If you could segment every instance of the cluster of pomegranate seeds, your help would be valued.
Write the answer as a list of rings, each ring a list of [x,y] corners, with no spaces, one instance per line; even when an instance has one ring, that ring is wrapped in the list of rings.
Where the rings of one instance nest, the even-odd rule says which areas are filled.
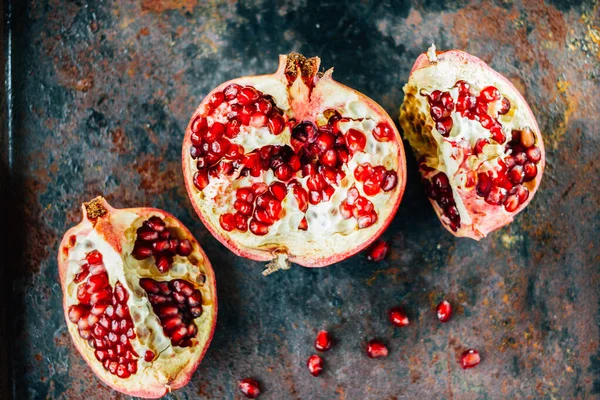
[[[192,250],[191,242],[187,239],[180,240],[176,238],[168,228],[163,220],[159,216],[154,216],[143,222],[142,226],[137,231],[137,235],[132,254],[133,257],[140,260],[153,256],[157,267],[161,273],[165,273],[171,268],[173,261],[173,257],[177,254],[183,257],[186,257],[191,254]]]
[[[369,358],[380,358],[388,356],[388,350],[385,344],[377,339],[373,339],[367,343],[366,353]]]
[[[95,349],[95,356],[110,373],[124,379],[137,372],[137,362],[138,356],[132,347],[130,340],[136,337],[133,322],[127,304],[128,294],[119,281],[115,283],[114,290],[110,285],[108,275],[104,266],[101,253],[95,250],[86,255],[87,263],[83,265],[73,281],[78,284],[77,293],[78,304],[70,306],[68,312],[68,318],[72,323],[77,324],[80,337],[88,342],[91,347]]]
[[[480,363],[480,356],[478,351],[474,349],[469,349],[465,351],[464,351],[461,356],[461,365],[463,369],[467,369],[472,368],[476,366]]]
[[[375,262],[379,262],[385,259],[389,249],[389,244],[383,240],[379,240],[373,244],[367,251],[367,260]]]
[[[328,332],[324,330],[322,330],[318,332],[315,342],[315,349],[322,352],[326,351],[330,349],[332,344],[331,338]]]
[[[165,334],[171,339],[171,343],[175,346],[186,347],[191,345],[191,340],[197,335],[197,327],[193,320],[202,314],[202,297],[200,291],[194,288],[192,284],[182,279],[177,279],[169,281],[159,281],[149,278],[142,278],[139,282],[140,286],[147,292],[149,300],[155,313],[159,318]]]
[[[450,319],[452,315],[452,307],[450,303],[446,300],[445,299],[440,302],[436,308],[436,313],[439,320],[444,323],[450,320]]]
[[[535,179],[538,173],[537,165],[541,159],[541,150],[535,146],[535,135],[528,127],[521,130],[513,130],[511,139],[505,146],[509,155],[499,162],[499,166],[495,175],[490,171],[478,174],[477,195],[484,197],[486,202],[493,205],[504,205],[507,212],[513,212],[529,198],[529,190],[521,184]]]
[[[209,184],[212,177],[225,176],[235,179],[239,176],[260,177],[264,171],[271,169],[278,181],[270,185],[277,184],[277,194],[271,189],[268,196],[259,197],[267,191],[266,185],[257,183],[250,187],[239,188],[236,193],[235,211],[222,214],[219,219],[221,227],[227,231],[237,230],[243,232],[249,231],[256,235],[266,235],[271,225],[280,218],[281,202],[290,188],[302,212],[306,212],[309,206],[329,201],[345,175],[341,168],[355,153],[364,151],[367,141],[366,135],[359,130],[350,129],[344,135],[339,128],[339,122],[351,121],[334,110],[325,110],[326,124],[319,126],[310,121],[296,121],[285,116],[272,97],[264,94],[250,86],[231,84],[222,91],[212,95],[205,110],[206,116],[196,116],[191,125],[191,140],[190,155],[196,162],[197,171],[192,180],[200,192]],[[241,126],[268,127],[272,134],[279,135],[287,125],[291,131],[290,145],[267,145],[246,154],[243,147],[230,141],[239,135]],[[373,196],[382,191],[389,192],[397,186],[397,173],[380,166],[372,167],[368,163],[361,168],[363,188],[366,195]],[[345,207],[351,212],[347,215],[357,217],[359,228],[365,228],[377,222],[377,215],[372,204],[363,198],[356,207]],[[371,131],[376,141],[387,142],[394,139],[394,130],[386,123],[380,123]],[[304,218],[297,229],[308,230],[308,224]],[[308,177],[305,186],[298,181],[299,177]]]
[[[307,362],[307,366],[311,374],[316,377],[320,375],[323,370],[323,359],[319,356],[315,354],[310,356]]]
[[[450,228],[456,232],[460,226],[460,215],[456,206],[453,195],[451,186],[447,175],[443,172],[440,172],[429,179],[423,179],[423,182],[427,196],[436,202],[443,209],[443,215],[447,217],[450,222]]]
[[[394,326],[399,327],[404,327],[409,325],[409,319],[404,310],[402,307],[394,307],[389,310],[388,315],[390,321]]]
[[[347,198],[340,203],[339,210],[340,214],[345,220],[353,217],[357,219],[358,228],[366,228],[377,222],[378,216],[375,210],[372,202],[365,197],[361,196],[354,184],[347,192]]]
[[[248,398],[253,398],[251,399],[257,398],[260,393],[260,389],[258,383],[254,380],[250,378],[246,378],[238,381],[238,387],[241,392]]]

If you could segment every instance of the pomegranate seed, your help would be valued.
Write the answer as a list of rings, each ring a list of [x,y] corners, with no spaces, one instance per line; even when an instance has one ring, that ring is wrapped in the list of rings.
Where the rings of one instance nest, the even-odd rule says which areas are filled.
[[[541,152],[539,148],[537,147],[531,147],[526,150],[526,155],[528,160],[536,164],[541,160]]]
[[[481,154],[485,145],[489,144],[489,140],[487,139],[482,138],[477,140],[474,147],[474,153],[477,154]]]
[[[527,182],[533,180],[537,175],[537,168],[535,164],[531,162],[527,162],[523,167],[525,178],[524,176],[524,181]]]
[[[197,137],[201,136],[205,133],[208,128],[207,119],[200,116],[197,116],[193,121],[190,128],[192,132],[199,135]],[[196,145],[195,142],[194,145]]]
[[[367,356],[370,358],[377,358],[386,357],[388,354],[388,349],[381,341],[374,339],[370,341],[369,341],[367,345]]]
[[[343,219],[348,219],[352,217],[353,211],[353,207],[349,205],[346,201],[342,201],[342,202],[339,207],[339,212]]]
[[[510,194],[512,195],[509,195],[504,203],[504,206],[507,212],[513,212],[517,209],[520,204],[518,195],[514,194]]]
[[[347,147],[350,153],[353,154],[357,152],[362,152],[366,145],[366,136],[361,132],[355,129],[349,129],[345,136]]]
[[[404,327],[408,325],[409,325],[409,319],[402,307],[395,307],[391,309],[390,309],[388,314],[390,322],[395,326],[398,327]]]
[[[285,124],[285,122],[282,116],[278,114],[275,114],[270,117],[268,124],[269,128],[274,135],[279,135],[282,131]]]
[[[318,332],[315,342],[315,349],[322,352],[330,349],[332,344],[330,336],[327,331],[323,330],[322,330]]]
[[[302,212],[306,212],[308,207],[308,195],[305,189],[299,186],[297,186],[293,188],[293,193],[296,200],[298,204],[298,209]]]
[[[297,229],[305,231],[308,229],[308,225],[306,217],[303,217],[303,218],[300,222]]]
[[[324,152],[324,153],[320,155],[319,160],[321,164],[332,168],[336,167],[338,160],[337,152],[333,149],[329,149]]]
[[[492,86],[489,86],[481,90],[480,95],[480,96],[484,101],[488,102],[500,100],[500,93],[497,88],[496,88]]]
[[[523,182],[524,177],[523,166],[519,165],[515,165],[508,173],[508,177],[511,182],[515,184],[519,184]]]
[[[383,181],[381,185],[381,189],[385,192],[388,192],[394,189],[397,185],[397,176],[395,172],[393,171],[387,171],[383,179]]]
[[[445,110],[440,106],[438,105],[434,105],[430,107],[430,114],[433,120],[437,122],[438,121],[440,121],[444,116],[444,114]]]
[[[430,101],[435,102],[439,101],[439,100],[441,96],[442,92],[438,90],[434,90],[433,92],[429,94],[429,97]]]
[[[216,108],[225,100],[225,96],[223,92],[216,92],[210,97],[209,102],[209,103],[212,108]]]
[[[309,193],[309,203],[313,205],[316,205],[320,203],[322,199],[321,193],[317,191],[311,190]]]
[[[204,138],[207,143],[212,143],[221,138],[223,135],[225,131],[225,127],[226,126],[221,123],[215,121],[208,132],[205,134]]]
[[[235,200],[235,201],[233,205],[236,210],[241,214],[247,216],[248,216],[252,215],[253,211],[253,205],[240,200]],[[228,218],[226,222],[225,223],[230,226],[234,226],[233,225],[229,223],[233,221],[232,217],[226,217]],[[228,215],[232,215],[230,214],[225,214]]]
[[[268,191],[268,186],[266,183],[262,182],[257,182],[252,185],[252,189],[255,195],[258,196]]]
[[[366,195],[371,196],[378,194],[381,189],[382,182],[380,177],[377,175],[373,174],[364,182],[363,186],[363,190]]]
[[[498,114],[502,115],[507,114],[511,107],[511,103],[510,102],[506,97],[502,97],[502,101],[500,109],[498,110]]]
[[[468,94],[470,91],[470,84],[465,81],[461,80],[456,82],[455,87],[457,87],[459,91],[459,93],[466,94]]]
[[[259,99],[260,95],[254,88],[247,86],[241,89],[237,95],[237,97],[238,103],[242,105],[242,106],[252,104]]]
[[[376,140],[380,142],[387,142],[393,139],[394,133],[391,127],[387,123],[383,122],[381,122],[373,129],[372,133]]]
[[[249,203],[253,202],[255,198],[254,193],[251,188],[247,187],[241,187],[243,188],[239,188],[236,192],[236,198],[241,201]]]
[[[451,130],[453,125],[453,121],[452,118],[448,117],[442,119],[437,122],[436,123],[436,129],[442,136],[447,137],[449,136]]]
[[[358,218],[357,217],[358,228],[361,229],[366,228],[372,225],[377,222],[377,215],[375,212],[371,212],[371,213],[363,215]]]
[[[190,255],[192,251],[192,246],[190,241],[186,239],[185,239],[181,241],[180,241],[177,248],[177,254],[183,257],[186,257]]]
[[[291,178],[293,173],[292,168],[289,164],[283,164],[279,166],[275,169],[275,174],[278,179],[282,181],[286,181],[290,179]]]
[[[486,196],[485,199],[488,204],[495,205],[499,205],[503,204],[507,197],[507,191],[505,188],[498,186],[492,186],[489,192]]]
[[[267,116],[257,111],[252,114],[251,113],[249,124],[251,126],[259,128],[262,127],[267,126],[268,122],[268,120]]]
[[[389,244],[383,240],[379,240],[370,247],[368,251],[367,258],[369,261],[378,262],[383,260],[386,256],[389,249]]]
[[[451,317],[452,313],[452,307],[450,303],[446,300],[442,300],[438,305],[436,309],[437,316],[440,321],[444,323],[448,321]]]
[[[249,226],[251,232],[256,235],[261,236],[265,236],[268,232],[268,225],[265,224],[257,221],[258,220],[252,219]]]
[[[73,305],[69,307],[68,317],[69,319],[72,323],[76,323],[81,319],[86,316],[88,312],[87,308],[84,307],[80,305]]]
[[[353,186],[348,190],[347,197],[347,204],[349,205],[353,205],[360,196],[360,194],[358,190],[355,186]]]
[[[241,86],[237,84],[234,83],[229,85],[223,90],[223,92],[226,100],[229,101],[235,99],[241,88]]]
[[[496,142],[500,144],[504,143],[506,139],[504,134],[501,128],[497,126],[495,126],[490,129],[491,137],[491,139],[496,141]]]
[[[463,369],[467,369],[472,368],[476,366],[480,363],[480,358],[479,353],[477,350],[471,349],[467,349],[469,350],[464,351],[461,356],[461,365]]]
[[[373,172],[373,170],[370,164],[369,163],[365,163],[363,164],[359,164],[356,168],[354,172],[354,176],[356,180],[360,182],[364,182]]]
[[[201,170],[199,170],[194,174],[193,178],[193,182],[197,189],[201,191],[209,184],[208,171],[205,169]]]
[[[316,377],[320,375],[323,370],[323,362],[322,358],[317,355],[313,355],[308,358],[307,366],[311,374],[312,375]]]
[[[254,380],[250,378],[246,378],[239,381],[238,386],[239,390],[248,398],[257,398],[260,393],[260,389],[258,383]]]
[[[270,190],[277,200],[282,201],[283,201],[287,194],[287,190],[286,185],[280,182],[275,182],[270,185]]]
[[[232,213],[227,213],[220,216],[219,221],[222,228],[227,231],[232,231],[235,227],[235,220]]]
[[[102,256],[100,252],[96,250],[94,250],[86,255],[86,259],[89,265],[95,265],[102,264]]]

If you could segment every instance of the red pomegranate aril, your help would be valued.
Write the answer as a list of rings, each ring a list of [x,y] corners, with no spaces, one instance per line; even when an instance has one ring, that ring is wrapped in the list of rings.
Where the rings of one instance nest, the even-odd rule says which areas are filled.
[[[481,138],[477,140],[474,147],[474,152],[477,156],[477,154],[481,154],[483,151],[484,146],[490,143],[488,139],[482,138]]]
[[[320,203],[322,199],[321,193],[320,192],[315,190],[310,190],[309,193],[308,198],[309,196],[309,203],[313,205],[316,205]]]
[[[212,108],[216,108],[221,105],[221,103],[225,100],[225,96],[223,92],[215,92],[211,97],[210,96],[209,103]]]
[[[372,133],[376,140],[380,142],[386,142],[391,141],[394,135],[392,128],[387,123],[383,122],[377,124],[377,126],[373,129]]]
[[[444,323],[448,321],[451,318],[452,314],[452,307],[450,303],[446,300],[442,300],[438,305],[436,309],[436,313],[439,320],[439,321]]]
[[[266,183],[262,182],[257,182],[252,185],[252,190],[256,196],[263,194],[268,191],[268,186]]]
[[[268,115],[272,109],[272,105],[270,101],[264,98],[260,98],[255,104],[255,107],[257,111],[264,115]]]
[[[68,317],[71,322],[76,323],[81,319],[86,316],[88,312],[87,308],[80,305],[73,305],[69,307]]]
[[[505,188],[498,186],[492,186],[489,192],[485,197],[485,201],[490,204],[495,205],[499,205],[503,204],[506,199],[507,195],[507,191]]]
[[[497,88],[496,88],[492,86],[488,86],[481,90],[480,95],[480,96],[484,101],[489,102],[500,100],[500,93]]]
[[[441,120],[444,116],[445,109],[439,105],[432,105],[430,108],[430,114],[433,120],[437,122],[437,121]]]
[[[445,137],[449,136],[449,134],[451,130],[453,125],[453,121],[451,117],[447,117],[442,119],[437,122],[436,123],[436,129],[441,135]]]
[[[515,165],[508,173],[508,177],[510,181],[516,185],[522,183],[524,178],[523,166],[519,165]]]
[[[220,224],[223,229],[227,231],[232,231],[235,227],[235,220],[233,214],[229,213],[225,213],[227,214],[222,214],[219,219]]]
[[[307,366],[311,374],[312,375],[316,377],[320,375],[323,370],[323,362],[322,358],[317,355],[311,355],[308,360],[307,362]]]
[[[262,127],[267,126],[268,122],[268,120],[267,116],[258,111],[251,114],[249,124],[251,126],[259,128]]]
[[[526,128],[522,129],[520,135],[520,141],[522,145],[526,148],[528,148],[534,145],[535,141],[534,133],[531,129],[526,127]]]
[[[373,172],[373,170],[370,164],[368,163],[363,163],[365,164],[360,164],[355,168],[354,172],[354,176],[356,180],[360,182],[364,182]]]
[[[201,191],[209,184],[208,171],[205,169],[201,169],[203,170],[199,170],[194,174],[193,178],[193,182],[197,189]]]
[[[328,350],[331,348],[332,342],[331,338],[328,332],[324,330],[322,330],[318,332],[314,345],[316,350],[323,352]]]
[[[266,207],[265,210],[266,211],[268,216],[274,220],[278,220],[280,216],[282,209],[281,203],[275,199],[273,199],[268,202]]]
[[[507,114],[511,107],[511,104],[509,100],[505,97],[502,98],[501,106],[498,110],[498,114],[501,115]]]
[[[491,138],[493,140],[500,144],[504,143],[506,139],[504,134],[501,128],[497,126],[493,126],[490,130]]]
[[[328,132],[321,132],[317,137],[315,142],[320,151],[324,151],[329,149],[333,147],[335,140],[335,139],[334,135]]]
[[[292,167],[288,164],[282,164],[275,169],[275,174],[278,179],[282,181],[286,181],[292,178],[293,172]]]
[[[243,187],[236,190],[236,198],[241,201],[249,203],[253,203],[255,197],[254,193],[250,187]]]
[[[319,160],[321,164],[332,168],[336,167],[338,160],[337,154],[336,150],[332,149],[329,149],[320,155]]]
[[[355,186],[353,186],[348,190],[347,194],[347,198],[346,200],[348,205],[354,205],[356,201],[360,198],[360,194],[358,190]]]
[[[526,150],[526,155],[528,160],[533,163],[536,164],[541,160],[541,152],[539,148],[537,147],[531,147]]]
[[[240,200],[236,200],[233,205],[236,210],[240,213],[246,216],[248,216],[252,215],[253,209],[253,208],[252,204]]]
[[[409,325],[409,319],[404,310],[402,307],[393,307],[395,308],[390,309],[388,313],[388,316],[390,321],[394,326],[399,327],[404,327],[408,325]]]
[[[381,189],[385,192],[388,192],[394,189],[397,185],[398,180],[397,178],[397,174],[393,171],[387,171],[383,179],[383,181],[381,185]]]
[[[367,258],[369,261],[378,262],[384,260],[386,256],[389,249],[389,244],[383,240],[379,240],[368,249],[367,254]]]
[[[303,217],[303,218],[300,222],[297,229],[305,231],[308,230],[308,223],[306,217]]]
[[[513,212],[517,209],[520,204],[518,195],[514,194],[510,194],[505,201],[504,204],[505,209],[509,212]]]
[[[189,256],[192,252],[192,246],[190,241],[186,239],[185,239],[179,242],[177,249],[177,254],[183,257],[185,257]]]
[[[465,351],[464,351],[461,356],[461,365],[463,369],[467,369],[472,368],[476,366],[480,363],[480,356],[478,351],[474,349],[469,349]]]
[[[101,253],[96,250],[94,250],[86,255],[86,259],[89,265],[96,265],[101,264],[103,260],[102,257]]]
[[[298,209],[302,212],[306,212],[308,208],[308,194],[305,189],[299,186],[297,186],[293,188],[293,193],[296,200],[298,204]]]
[[[257,221],[258,220],[252,219],[249,225],[250,231],[254,234],[258,236],[263,236],[267,234],[268,232],[268,225],[265,224]]]
[[[532,162],[528,162],[523,166],[524,174],[524,181],[527,182],[533,180],[537,175],[537,169],[536,165]]]
[[[369,196],[373,196],[379,193],[380,192],[382,183],[380,178],[376,175],[372,174],[364,183],[363,186],[363,190],[365,194]]]
[[[240,131],[240,122],[236,120],[230,120],[226,125],[226,129],[224,135],[232,139],[238,136],[238,135]],[[243,154],[243,150],[241,153]]]
[[[282,201],[283,201],[287,194],[287,188],[284,183],[279,182],[275,182],[270,185],[270,191],[277,200]]]
[[[353,207],[349,205],[346,201],[342,201],[342,202],[339,207],[339,211],[342,218],[347,220],[353,216]]]
[[[242,88],[241,89],[237,95],[237,99],[238,101],[242,106],[251,104],[258,100],[260,96],[260,95],[254,88],[247,86]]]
[[[270,117],[268,124],[269,128],[274,135],[278,135],[282,132],[283,128],[285,125],[285,121],[283,117],[278,114],[275,114]]]
[[[208,143],[212,143],[216,140],[220,139],[224,133],[225,131],[225,127],[226,126],[221,123],[215,121],[204,137],[204,139]]]
[[[197,116],[194,120],[191,125],[191,129],[193,133],[199,134],[198,138],[199,137],[200,137],[205,133],[208,128],[207,119],[200,116]]]
[[[239,381],[238,386],[239,390],[248,398],[252,398],[253,399],[258,397],[260,393],[259,385],[254,379],[246,378]]]
[[[229,101],[234,99],[238,96],[237,95],[241,89],[241,86],[237,84],[234,83],[229,85],[223,90],[223,92],[226,100]]]
[[[357,221],[359,229],[367,228],[377,222],[377,215],[374,211],[364,215],[358,216]]]
[[[377,358],[386,357],[388,354],[388,350],[386,346],[381,341],[374,339],[370,341],[369,341],[367,345],[367,356],[370,358]]]
[[[366,136],[361,132],[355,129],[350,128],[345,136],[346,142],[347,147],[351,155],[352,154],[364,151],[366,144]]]

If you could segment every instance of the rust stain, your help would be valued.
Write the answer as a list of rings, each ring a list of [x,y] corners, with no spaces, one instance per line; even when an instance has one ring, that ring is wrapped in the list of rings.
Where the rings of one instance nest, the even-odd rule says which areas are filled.
[[[345,400],[346,397],[345,394],[344,388],[341,386],[337,386],[337,387],[335,391],[339,396],[338,400]]]
[[[186,12],[192,12],[198,4],[197,0],[141,0],[141,7],[143,12],[163,13],[163,12],[171,10],[178,10]]]

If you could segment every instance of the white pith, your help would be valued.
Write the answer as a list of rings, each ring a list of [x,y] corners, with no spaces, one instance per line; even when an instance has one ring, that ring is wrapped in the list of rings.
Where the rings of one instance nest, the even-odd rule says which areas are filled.
[[[507,212],[503,205],[497,206],[491,205],[477,195],[475,187],[465,188],[466,173],[474,169],[478,172],[495,171],[499,160],[510,154],[511,150],[505,150],[505,144],[499,145],[490,139],[491,144],[484,147],[481,154],[466,157],[458,144],[462,141],[467,141],[471,150],[479,138],[490,138],[490,131],[482,127],[479,121],[468,119],[455,110],[451,114],[453,125],[448,137],[443,137],[435,128],[435,123],[430,115],[430,108],[427,97],[420,93],[427,94],[435,90],[448,91],[456,102],[458,90],[455,86],[457,81],[463,80],[471,84],[471,92],[476,95],[486,86],[494,86],[510,101],[511,107],[508,113],[498,118],[508,143],[512,130],[520,130],[528,126],[535,133],[535,145],[543,149],[543,145],[537,124],[522,96],[499,74],[481,62],[475,63],[458,62],[453,59],[449,61],[440,53],[424,67],[412,72],[408,82],[404,87],[405,99],[400,111],[400,122],[405,135],[418,159],[424,156],[426,164],[435,170],[423,174],[427,179],[441,171],[448,176],[461,221],[461,225],[456,235],[472,237],[478,239],[485,236],[493,230],[512,221],[512,218],[526,206],[527,202],[521,205],[513,212]],[[534,180],[522,183],[532,195],[539,184],[544,167],[543,160],[538,165],[538,175]],[[436,202],[432,200],[435,210],[444,224],[448,226],[449,222]],[[501,105],[500,100],[490,105],[489,112],[492,116]]]
[[[193,244],[193,253],[187,257],[175,256],[173,265],[167,273],[160,273],[155,266],[153,257],[138,261],[130,255],[136,236],[136,231],[150,215],[142,217],[135,213],[123,210],[118,212],[118,221],[114,220],[115,226],[124,226],[124,238],[120,241],[121,251],[117,252],[113,244],[109,243],[103,233],[98,232],[94,229],[83,229],[75,235],[75,245],[71,248],[65,261],[66,265],[64,291],[66,309],[79,302],[77,298],[77,285],[73,280],[83,264],[87,253],[97,249],[102,255],[104,266],[108,274],[110,286],[114,289],[116,282],[120,282],[129,294],[127,303],[137,337],[129,340],[138,357],[138,371],[125,379],[116,376],[107,371],[95,357],[93,348],[78,333],[77,325],[67,320],[67,326],[73,339],[96,374],[110,385],[144,397],[158,397],[174,388],[180,387],[189,378],[190,370],[196,364],[203,353],[206,343],[210,340],[216,305],[212,291],[214,276],[206,270],[204,257],[200,252],[197,244]],[[149,277],[161,282],[179,278],[193,283],[202,295],[202,315],[194,320],[199,331],[192,341],[193,345],[185,348],[172,345],[170,339],[164,334],[160,321],[154,312],[145,291],[138,285],[141,277]],[[156,213],[174,233],[181,231],[168,216]],[[148,362],[144,360],[145,350],[152,350],[155,354],[155,360]]]
[[[222,235],[229,238],[242,248],[261,250],[275,254],[286,254],[291,257],[326,257],[336,253],[345,253],[373,237],[395,210],[394,205],[404,185],[402,175],[398,175],[398,183],[394,189],[388,192],[381,191],[375,196],[365,196],[360,183],[355,181],[353,171],[358,164],[368,162],[373,166],[382,165],[399,173],[399,157],[402,152],[395,137],[389,142],[378,142],[370,132],[380,122],[386,122],[393,127],[393,122],[381,111],[371,106],[359,94],[336,83],[331,78],[331,71],[327,71],[312,90],[310,103],[306,98],[308,90],[301,79],[297,79],[290,88],[284,78],[280,79],[274,75],[235,80],[238,84],[252,86],[265,94],[271,95],[286,115],[295,118],[297,122],[311,121],[317,125],[324,125],[327,121],[323,114],[324,110],[335,109],[343,116],[354,120],[340,124],[341,131],[345,133],[351,127],[364,133],[367,139],[365,151],[350,156],[349,162],[340,168],[347,175],[339,186],[334,184],[335,192],[329,201],[309,206],[306,214],[300,211],[291,190],[282,202],[283,210],[281,218],[269,227],[268,235],[260,236],[236,230],[227,233],[219,224],[219,216],[226,212],[235,213],[233,206],[236,190],[256,182],[272,183],[276,179],[271,169],[262,172],[260,176],[210,178],[210,184],[202,191],[194,190],[195,201],[208,223]],[[378,221],[368,228],[358,229],[355,217],[345,220],[339,214],[339,205],[346,199],[347,191],[355,183],[360,194],[372,202],[378,215]],[[291,134],[287,125],[279,136],[271,134],[268,128],[256,128],[243,126],[238,137],[230,141],[243,146],[246,153],[266,145],[290,145]],[[197,169],[192,157],[187,157],[188,168],[192,175]],[[305,216],[308,223],[308,231],[298,230],[298,225]],[[307,177],[303,178],[300,171],[294,177],[306,188]],[[227,106],[221,105],[217,112],[224,113]],[[217,120],[222,121],[225,116],[216,116]]]

